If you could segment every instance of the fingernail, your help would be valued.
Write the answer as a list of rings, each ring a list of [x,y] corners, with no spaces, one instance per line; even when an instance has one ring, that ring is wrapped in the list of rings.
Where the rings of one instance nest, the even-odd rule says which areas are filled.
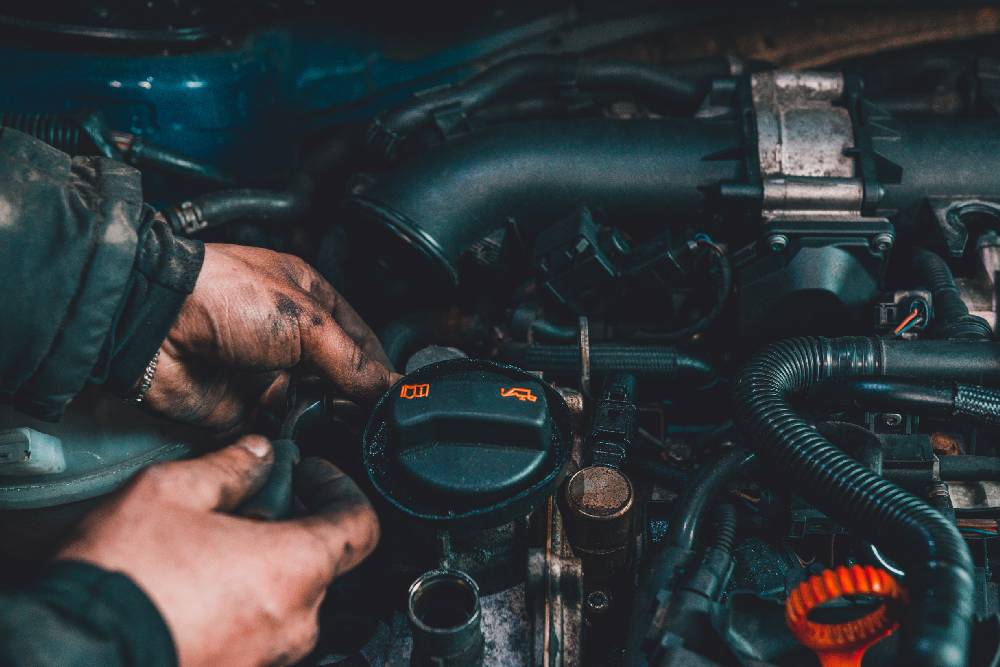
[[[251,437],[245,439],[240,443],[242,447],[258,458],[265,458],[269,453],[271,449],[269,442],[265,439],[261,437]]]

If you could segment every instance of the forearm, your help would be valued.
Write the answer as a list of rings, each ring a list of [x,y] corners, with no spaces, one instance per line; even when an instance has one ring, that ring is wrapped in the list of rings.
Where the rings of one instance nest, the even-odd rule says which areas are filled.
[[[143,203],[139,173],[126,165],[102,158],[71,157],[10,129],[0,129],[0,281],[5,289],[0,308],[0,402],[11,402],[34,416],[54,420],[87,383],[107,382],[120,393],[127,391],[161,343],[184,298],[194,286],[202,260],[201,244],[174,237]]]
[[[170,634],[159,613],[143,592],[125,576],[82,563],[60,562],[37,584],[24,591],[0,596],[0,664],[16,667],[22,665],[87,665],[164,667],[176,665],[176,654]]]

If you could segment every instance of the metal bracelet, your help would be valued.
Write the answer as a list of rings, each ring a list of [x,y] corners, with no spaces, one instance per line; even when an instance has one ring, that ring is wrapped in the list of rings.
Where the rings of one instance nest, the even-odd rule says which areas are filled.
[[[158,350],[147,365],[133,399],[135,404],[138,405],[142,403],[153,382],[158,362],[160,352]]]

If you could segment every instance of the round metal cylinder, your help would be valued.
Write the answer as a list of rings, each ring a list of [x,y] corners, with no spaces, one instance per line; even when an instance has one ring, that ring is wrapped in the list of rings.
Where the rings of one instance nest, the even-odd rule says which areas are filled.
[[[422,667],[475,667],[482,664],[484,655],[484,640],[481,627],[481,611],[479,589],[474,580],[464,573],[456,570],[433,570],[422,575],[411,584],[409,591],[408,616],[413,637],[412,665]]]
[[[634,492],[631,482],[620,470],[606,466],[590,466],[577,471],[567,482],[565,488],[567,532],[574,551],[582,558],[586,574],[600,577],[609,577],[627,567],[631,563],[634,541],[633,519]]]

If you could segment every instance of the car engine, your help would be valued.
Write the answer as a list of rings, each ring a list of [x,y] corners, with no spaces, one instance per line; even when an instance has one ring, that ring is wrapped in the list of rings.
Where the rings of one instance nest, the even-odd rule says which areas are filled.
[[[402,379],[375,406],[355,405],[308,376],[299,377],[285,413],[258,415],[257,430],[273,438],[279,460],[256,516],[275,520],[297,512],[289,477],[299,454],[328,457],[360,482],[379,513],[383,540],[365,565],[334,582],[321,611],[320,643],[304,664],[358,666],[861,665],[1000,665],[1000,551],[1000,353],[995,339],[1000,265],[1000,10],[967,4],[787,3],[763,9],[721,3],[666,9],[653,3],[493,3],[479,7],[335,9],[311,2],[80,3],[53,13],[32,8],[0,10],[3,104],[0,125],[21,130],[72,154],[103,154],[140,167],[148,199],[180,235],[296,253],[314,265],[371,323]],[[55,425],[0,407],[0,520],[6,576],[32,568],[87,509],[151,462],[187,457],[210,445],[205,436],[88,389]]]

